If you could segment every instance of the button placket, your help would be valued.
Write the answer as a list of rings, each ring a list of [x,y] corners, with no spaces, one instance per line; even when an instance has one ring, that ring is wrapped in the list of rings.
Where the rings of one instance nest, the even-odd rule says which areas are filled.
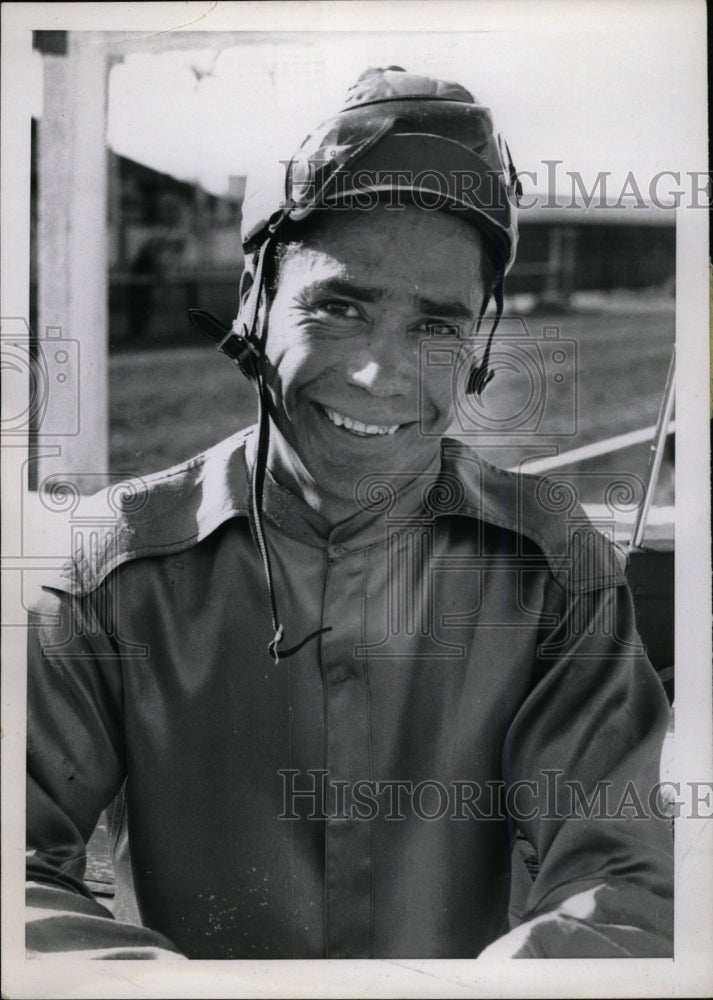
[[[348,552],[343,546],[330,546],[324,597],[324,623],[334,623],[334,629],[321,637],[322,666],[325,692],[327,793],[325,831],[325,856],[327,899],[327,958],[369,957],[371,951],[372,835],[370,822],[359,817],[353,808],[353,790],[357,782],[371,780],[370,715],[368,683],[363,662],[354,655],[361,638],[360,610],[365,561],[363,552]]]

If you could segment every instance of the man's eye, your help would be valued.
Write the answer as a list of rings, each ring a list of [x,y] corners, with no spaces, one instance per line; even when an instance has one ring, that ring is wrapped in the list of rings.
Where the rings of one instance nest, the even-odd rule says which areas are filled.
[[[428,325],[428,332],[432,335],[437,336],[460,337],[461,333],[461,328],[459,324],[451,323],[446,323],[430,322]]]
[[[327,313],[332,316],[348,319],[356,319],[361,318],[361,314],[357,306],[352,303],[335,300],[319,303],[316,309]]]

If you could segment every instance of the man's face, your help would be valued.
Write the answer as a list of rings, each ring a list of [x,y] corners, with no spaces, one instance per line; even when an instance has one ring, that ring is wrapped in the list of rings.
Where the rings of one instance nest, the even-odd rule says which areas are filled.
[[[440,447],[439,435],[447,431],[453,417],[453,369],[448,366],[420,367],[420,342],[431,335],[458,349],[462,362],[470,346],[456,343],[473,333],[483,297],[479,236],[467,222],[445,212],[427,212],[412,206],[390,211],[383,207],[364,213],[326,211],[299,246],[290,246],[281,266],[279,282],[269,311],[267,344],[268,374],[274,428],[271,437],[270,467],[280,482],[298,491],[334,524],[356,511],[355,487],[366,473],[396,472],[417,475],[433,462]]]

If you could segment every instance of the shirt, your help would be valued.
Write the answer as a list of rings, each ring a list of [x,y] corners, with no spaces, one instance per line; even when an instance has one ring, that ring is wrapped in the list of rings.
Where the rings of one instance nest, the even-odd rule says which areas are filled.
[[[262,503],[286,648],[323,629],[277,665],[265,649],[272,636],[269,596],[249,516],[249,464],[255,436],[250,430],[169,471],[130,484],[103,542],[98,527],[64,572],[50,582],[31,618],[28,697],[29,948],[131,957],[173,949],[190,958],[473,958],[511,928],[524,927],[517,955],[667,955],[671,953],[671,834],[654,801],[659,757],[668,719],[668,702],[636,634],[632,604],[618,552],[549,481],[494,469],[465,444],[444,438],[440,463],[409,483],[389,473],[366,476],[358,486],[358,513],[335,527],[268,476]],[[85,846],[101,812],[117,795],[123,821],[114,857],[120,888],[132,880],[142,928],[112,918],[83,885]],[[512,849],[517,835],[530,844],[531,878]]]

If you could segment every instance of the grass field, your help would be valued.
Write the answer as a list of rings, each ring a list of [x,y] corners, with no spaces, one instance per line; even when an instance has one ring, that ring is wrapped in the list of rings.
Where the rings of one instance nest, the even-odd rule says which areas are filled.
[[[540,338],[542,325],[559,327],[559,338],[577,343],[578,367],[557,396],[550,383],[546,427],[550,433],[539,437],[509,437],[506,448],[487,447],[484,454],[497,464],[512,465],[543,443],[558,445],[562,451],[655,423],[675,335],[673,303],[643,301],[635,312],[629,307],[616,312],[611,309],[527,318],[531,334]],[[254,421],[255,401],[252,388],[227,358],[199,340],[195,348],[124,353],[112,356],[110,364],[111,471],[126,474],[148,474],[183,460]],[[486,391],[483,406],[499,407],[508,384],[506,377],[496,378]],[[576,434],[565,437],[557,436],[557,425],[572,425],[572,377],[576,377],[577,399]],[[644,469],[631,469],[641,475]]]

